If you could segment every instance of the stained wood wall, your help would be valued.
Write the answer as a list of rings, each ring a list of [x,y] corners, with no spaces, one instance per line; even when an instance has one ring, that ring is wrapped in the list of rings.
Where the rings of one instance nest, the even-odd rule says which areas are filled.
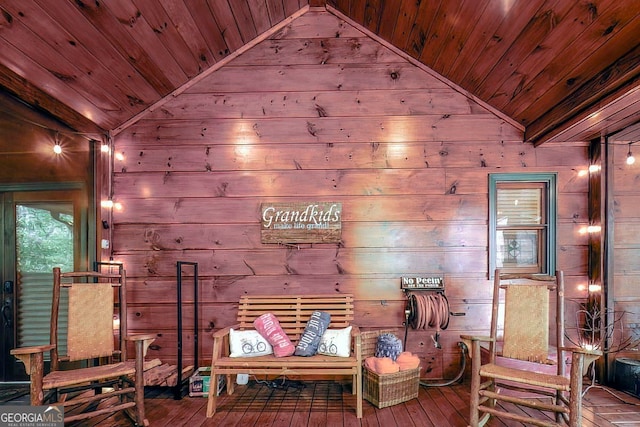
[[[448,329],[441,334],[442,349],[436,349],[431,339],[434,329],[410,330],[407,349],[422,356],[425,378],[452,378],[459,366],[459,333],[487,333],[490,310],[488,270],[488,174],[499,172],[559,172],[558,264],[566,273],[570,297],[584,297],[587,269],[587,237],[579,231],[587,225],[587,190],[588,147],[586,143],[550,144],[536,149],[522,142],[522,133],[479,104],[330,13],[312,10],[115,136],[113,148],[125,158],[115,162],[113,180],[114,200],[122,204],[122,210],[113,212],[112,247],[114,259],[125,263],[129,277],[131,327],[139,331],[156,331],[160,334],[149,355],[170,361],[176,358],[176,261],[198,262],[200,273],[201,359],[210,360],[210,331],[233,324],[239,297],[244,294],[354,293],[356,297],[356,323],[364,329],[393,327],[403,337],[405,297],[400,288],[400,276],[443,273],[451,310],[466,315],[452,318]],[[292,247],[260,243],[260,203],[265,202],[333,201],[343,203],[342,243],[338,244],[308,244]],[[190,327],[194,310],[185,303],[186,360],[193,352]],[[185,299],[192,300],[190,287],[185,285]]]

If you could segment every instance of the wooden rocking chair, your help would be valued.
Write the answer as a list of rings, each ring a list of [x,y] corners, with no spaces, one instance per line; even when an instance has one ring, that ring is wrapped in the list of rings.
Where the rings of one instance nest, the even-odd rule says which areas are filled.
[[[138,425],[148,425],[144,409],[144,356],[149,345],[156,337],[151,334],[128,336],[126,326],[126,274],[121,265],[116,273],[80,272],[61,273],[59,267],[53,268],[53,296],[51,317],[50,344],[12,349],[11,353],[24,363],[26,371],[30,378],[30,404],[37,406],[48,404],[64,407],[65,423],[81,420],[100,415],[108,415],[122,410]],[[134,341],[135,360],[127,360],[127,341]],[[50,352],[51,371],[45,375],[44,354]],[[60,330],[58,325],[63,325],[66,316],[66,333]]]
[[[590,364],[601,356],[600,352],[564,347],[564,279],[561,270],[554,276],[531,274],[501,274],[500,270],[495,270],[490,337],[462,336],[463,340],[470,344],[471,368],[471,402],[470,425],[474,427],[486,424],[491,416],[539,426],[581,426],[582,410],[582,380]],[[553,415],[549,421],[528,417],[524,411],[517,413],[504,410],[508,405],[497,405],[498,401],[548,412]],[[503,335],[499,338],[499,317],[504,316]],[[557,350],[557,359],[551,360],[554,347],[550,345],[550,340]],[[481,342],[488,343],[488,354],[481,346]],[[550,325],[555,334],[550,339]],[[555,301],[555,310],[549,309]],[[568,376],[566,364],[570,362]],[[483,364],[483,358],[489,360]]]

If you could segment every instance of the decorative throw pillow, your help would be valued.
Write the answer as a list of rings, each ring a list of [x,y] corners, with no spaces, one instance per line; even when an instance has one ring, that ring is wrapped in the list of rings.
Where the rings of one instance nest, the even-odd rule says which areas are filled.
[[[388,357],[395,361],[399,355],[403,350],[402,341],[393,334],[391,333],[384,333],[378,336],[378,337],[375,355],[377,357]]]
[[[298,342],[294,354],[297,356],[312,356],[316,353],[322,336],[330,323],[330,313],[318,311],[314,311],[310,317]]]
[[[327,329],[322,336],[319,344],[317,353],[330,356],[345,357],[349,357],[351,348],[351,326],[341,329]]]
[[[250,357],[267,355],[273,353],[272,347],[262,335],[255,330],[243,330],[241,331],[230,329],[230,357]]]
[[[253,321],[254,326],[259,333],[270,343],[273,348],[273,352],[276,357],[281,357],[290,356],[294,353],[295,348],[291,341],[284,331],[275,315],[271,313],[265,313]]]

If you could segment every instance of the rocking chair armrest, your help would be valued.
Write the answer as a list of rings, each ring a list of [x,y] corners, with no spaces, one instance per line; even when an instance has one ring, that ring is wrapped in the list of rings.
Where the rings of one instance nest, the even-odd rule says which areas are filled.
[[[10,350],[10,354],[15,356],[22,355],[34,354],[39,353],[44,353],[51,350],[57,346],[53,344],[49,344],[47,345],[31,346],[25,347],[21,347]]]
[[[480,355],[483,347],[482,343],[491,342],[495,347],[496,339],[497,338],[489,336],[471,335],[462,334],[460,337],[462,344],[467,347],[469,357],[473,360],[480,360],[480,358],[473,355]]]
[[[475,341],[490,342],[494,342],[496,341],[495,337],[487,336],[466,335],[460,335],[460,338],[464,340]]]
[[[136,341],[153,340],[156,338],[156,334],[132,334],[125,337],[125,339],[129,341]]]
[[[581,374],[583,376],[587,375],[590,366],[603,355],[603,351],[599,350],[591,350],[578,347],[559,347],[559,351],[564,351],[571,352],[571,371],[576,373],[572,373],[572,376]],[[580,372],[580,366],[582,366],[582,372]]]
[[[599,357],[603,355],[603,352],[600,350],[591,350],[580,347],[560,347],[559,349],[563,351],[574,353],[579,353],[584,355],[587,356]]]
[[[133,341],[135,345],[136,359],[137,360],[139,359],[141,364],[144,358],[146,357],[147,351],[152,342],[156,340],[156,334],[143,334],[132,334],[125,337],[125,340],[129,341]]]
[[[38,378],[31,381],[32,385],[36,383],[40,383],[44,374],[44,353],[53,349],[57,346],[53,344],[48,345],[32,346],[16,348],[10,350],[10,354],[14,356],[23,363],[27,374],[31,378]]]

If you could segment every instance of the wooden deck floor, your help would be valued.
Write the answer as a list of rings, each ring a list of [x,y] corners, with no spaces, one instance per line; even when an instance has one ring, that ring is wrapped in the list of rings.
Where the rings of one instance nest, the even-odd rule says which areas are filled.
[[[469,382],[445,387],[420,387],[419,398],[379,410],[368,402],[364,401],[363,419],[357,420],[355,413],[355,399],[350,390],[350,386],[334,382],[305,382],[303,388],[274,389],[252,381],[247,386],[237,386],[233,396],[223,395],[219,400],[219,409],[212,419],[206,419],[206,398],[190,397],[175,400],[169,389],[147,389],[145,403],[148,418],[152,427],[169,426],[173,427],[220,426],[272,426],[276,427],[287,426],[379,426],[462,427],[467,425],[469,408]],[[606,391],[601,388],[591,388],[584,397],[583,427],[640,426],[640,400],[628,394],[613,390]],[[93,425],[102,427],[127,426],[132,424],[122,415],[116,415]],[[523,426],[519,423],[493,419],[489,426]],[[547,419],[545,414],[537,412],[540,419]]]

